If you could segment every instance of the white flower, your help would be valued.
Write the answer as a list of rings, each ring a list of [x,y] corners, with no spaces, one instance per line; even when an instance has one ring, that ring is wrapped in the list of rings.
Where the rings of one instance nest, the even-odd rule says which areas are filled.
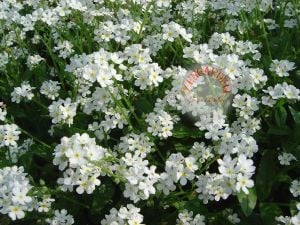
[[[29,180],[24,172],[24,168],[22,167],[12,166],[14,167],[5,167],[0,170],[0,185],[1,189],[0,196],[1,208],[0,212],[3,214],[8,214],[12,220],[20,219],[24,218],[26,211],[31,211],[33,199],[29,196],[29,192],[32,188],[29,184]]]
[[[162,37],[164,40],[168,40],[168,41],[172,42],[177,38],[180,36],[186,40],[186,41],[191,42],[192,34],[187,33],[184,27],[183,27],[177,23],[173,21],[171,21],[171,22],[167,24],[163,24],[162,26],[163,30],[163,34]]]
[[[297,20],[293,18],[292,19],[288,19],[284,21],[284,27],[289,28],[293,28],[297,26]]]
[[[52,201],[53,203],[55,200],[51,198],[49,197],[51,196],[43,196],[43,198],[42,202],[38,202],[38,204],[37,208],[38,212],[49,212],[49,211],[51,208]]]
[[[283,223],[287,225],[291,225],[292,221],[291,223],[291,218],[287,216],[283,217],[285,216],[280,216],[275,218],[276,220],[277,221]]]
[[[29,190],[23,187],[21,190],[21,187],[15,187],[12,191],[13,194],[12,201],[15,203],[23,205],[32,201],[32,198],[28,196],[27,195],[27,194]]]
[[[261,69],[250,69],[250,74],[249,74],[255,84],[260,84],[260,83],[264,84],[267,80],[267,76],[264,75],[264,71]]]
[[[50,218],[46,219],[46,222],[51,225],[70,225],[74,224],[74,220],[72,215],[68,214],[67,210],[65,209],[60,210],[62,211],[56,210],[55,209],[55,214],[53,218]]]
[[[238,213],[234,213],[229,215],[227,216],[229,217],[227,217],[230,222],[234,224],[236,224],[240,223],[240,219],[237,214]]]
[[[29,82],[25,81],[23,81],[20,87],[15,87],[12,93],[11,94],[12,99],[10,100],[13,102],[20,103],[22,99],[26,100],[30,100],[34,97],[34,93],[33,95],[32,91],[34,88],[30,86]]]
[[[156,113],[152,112],[147,115],[146,121],[149,125],[147,130],[154,136],[158,136],[161,138],[166,138],[170,136],[172,136],[172,132],[174,123],[173,119],[170,114],[162,110],[160,110]]]
[[[7,114],[6,105],[2,102],[0,102],[0,121],[5,121],[5,118]]]
[[[147,64],[142,64],[136,67],[132,67],[131,72],[134,76],[136,78],[135,83],[135,85],[140,87],[141,90],[143,90],[147,88],[147,87],[151,87],[155,86],[156,87],[163,81],[163,77],[161,76],[162,72],[162,70],[158,65],[157,63],[151,63]]]
[[[286,97],[286,98],[291,99],[300,99],[300,90],[298,89],[293,85],[289,85],[285,82],[281,83],[283,84],[277,84],[273,87],[268,87],[268,89],[267,90],[263,90],[264,92],[269,94],[272,98],[273,99],[278,99]]]
[[[105,216],[105,220],[104,218],[101,222],[102,225],[110,224],[111,225],[123,225],[127,224],[132,225],[142,225],[143,217],[139,212],[140,212],[140,209],[131,204],[128,204],[126,207],[122,206],[118,211],[115,207],[110,210],[110,214],[106,215]]]
[[[293,225],[299,225],[300,223],[300,212],[297,213],[299,214],[297,214],[291,218],[291,221]]]
[[[286,153],[284,152],[278,156],[278,159],[281,165],[290,165],[290,162],[293,160],[297,160],[295,156],[293,154],[289,153]]]
[[[96,186],[99,186],[101,182],[98,178],[101,174],[101,168],[96,165],[92,163],[92,161],[100,163],[100,161],[106,154],[107,150],[97,145],[95,139],[90,137],[85,133],[81,135],[77,133],[69,138],[65,137],[61,139],[61,144],[57,145],[54,151],[54,157],[53,164],[58,165],[60,170],[64,170],[68,167],[63,174],[64,178],[59,178],[58,183],[62,185],[62,190],[72,190],[74,186],[78,186],[75,191],[79,194],[83,194],[85,192],[90,194],[94,191]]]
[[[57,123],[62,123],[73,124],[73,120],[74,116],[76,116],[77,103],[72,103],[70,98],[68,98],[64,100],[60,99],[57,101],[53,101],[51,105],[48,107],[50,116],[53,118],[52,121],[52,123],[56,124]]]
[[[27,61],[27,66],[31,69],[32,69],[36,66],[42,61],[46,59],[43,58],[39,55],[34,55],[32,56],[28,56]]]
[[[9,217],[13,220],[20,219],[24,218],[25,214],[23,210],[24,210],[24,207],[16,205],[12,206],[10,206],[9,209],[9,214],[8,212]]]
[[[223,157],[223,161],[222,159],[219,159],[217,160],[219,165],[220,165],[219,168],[218,167],[220,173],[225,176],[230,178],[232,177],[236,177],[237,172],[238,172],[236,168],[235,167],[237,160],[236,158],[232,159],[230,155],[226,155]]]
[[[289,86],[286,86],[284,90],[283,91],[283,92],[286,97],[286,98],[291,99],[300,99],[300,90],[296,88],[296,87],[292,85],[287,85]]]
[[[253,166],[253,161],[251,159],[247,159],[247,158],[244,154],[240,154],[238,157],[237,167],[239,170],[239,172],[241,172],[245,174],[251,175],[253,174],[255,170],[255,166]]]
[[[15,124],[7,124],[3,125],[0,125],[0,147],[4,146],[13,147],[17,147],[17,141],[19,140],[19,136],[21,133],[18,126]]]
[[[300,182],[297,180],[293,180],[290,187],[290,191],[294,197],[296,197],[300,196]]]
[[[153,185],[158,181],[159,175],[155,172],[156,168],[155,166],[148,167],[148,161],[143,159],[146,156],[137,152],[134,155],[130,153],[126,153],[122,159],[116,171],[120,175],[125,178],[126,182],[125,187],[124,196],[131,199],[132,201],[136,202],[141,199],[145,200],[149,198],[151,194],[156,194],[156,190]]]
[[[59,57],[63,58],[64,59],[68,58],[74,51],[72,48],[73,48],[73,44],[71,42],[64,40],[66,41],[59,41],[56,47],[54,47],[54,50],[58,52],[59,52]]]
[[[262,96],[262,101],[261,99],[262,104],[267,106],[271,107],[277,102],[270,97],[272,96]]]
[[[171,3],[171,0],[157,0],[156,3],[157,6],[160,7],[169,7]]]
[[[59,85],[59,82],[50,80],[48,80],[43,82],[41,87],[40,90],[41,94],[45,95],[48,98],[52,100],[56,100],[54,99],[59,96],[59,90],[61,89]]]
[[[236,190],[239,192],[241,190],[246,194],[248,194],[249,193],[248,188],[252,188],[254,185],[254,184],[253,180],[249,179],[249,178],[248,174],[247,176],[240,173],[239,173],[237,177]]]
[[[124,52],[128,59],[127,60],[129,64],[143,64],[148,63],[152,61],[149,55],[150,55],[149,52],[150,50],[146,48],[145,50],[142,46],[143,45],[137,44],[132,44],[134,45],[127,46],[124,51]]]
[[[86,162],[85,157],[86,153],[84,153],[80,148],[76,148],[74,149],[68,149],[65,153],[66,157],[70,158],[69,159],[70,165],[71,167],[75,167],[79,165],[79,166],[85,163]]]
[[[196,214],[194,218],[193,216],[193,212],[191,211],[183,210],[183,211],[179,213],[178,218],[176,220],[176,225],[205,225],[205,221],[204,223],[205,217],[199,214]]]
[[[113,77],[116,76],[116,72],[114,68],[112,66],[108,67],[107,66],[103,66],[98,68],[97,67],[97,71],[96,78],[101,87],[105,87],[109,86],[113,84]]]
[[[240,116],[247,120],[248,119],[254,114],[254,112],[258,110],[259,109],[258,104],[259,104],[258,100],[254,97],[251,97],[251,96],[247,94],[243,94],[243,95],[238,94],[234,97],[232,106],[236,107],[238,112]]]
[[[291,62],[290,62],[287,60],[272,60],[272,65],[271,63],[270,71],[274,72],[280,77],[284,77],[289,76],[289,74],[288,72],[294,69],[295,69],[295,63]]]

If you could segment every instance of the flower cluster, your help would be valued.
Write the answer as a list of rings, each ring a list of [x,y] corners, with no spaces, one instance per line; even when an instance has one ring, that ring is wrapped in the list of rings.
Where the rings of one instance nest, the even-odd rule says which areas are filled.
[[[158,189],[161,189],[167,195],[170,191],[174,191],[176,188],[175,184],[178,182],[183,186],[187,184],[187,181],[192,181],[195,177],[195,173],[198,169],[198,166],[196,164],[196,160],[193,156],[187,157],[183,157],[182,153],[176,153],[178,154],[173,154],[167,159],[165,168],[165,172],[161,174],[160,185],[159,183]]]
[[[253,116],[254,112],[258,110],[259,108],[257,99],[246,94],[242,95],[237,94],[235,97],[234,97],[232,106],[236,108],[238,113],[239,113],[240,117],[244,118],[246,120]]]
[[[193,212],[189,212],[186,210],[182,211],[184,212],[179,213],[177,221],[177,225],[205,225],[204,221],[205,217],[199,214],[195,215],[195,217],[193,217]]]
[[[29,183],[29,181],[24,172],[24,168],[22,167],[12,166],[14,167],[6,167],[0,170],[0,175],[1,179],[0,184],[0,206],[1,204],[0,211],[3,214],[8,214],[11,219],[14,220],[24,218],[26,211],[32,211],[32,206],[31,202],[34,201],[32,197],[28,196],[28,193],[32,187]]]
[[[45,59],[41,57],[41,56],[37,54],[37,55],[28,56],[27,61],[27,66],[31,69],[35,68],[41,61],[45,60]]]
[[[148,166],[149,164],[148,160],[145,160],[148,154],[154,151],[154,143],[151,142],[149,137],[147,137],[145,133],[137,134],[132,133],[120,138],[121,142],[119,144],[116,148],[120,155],[124,155],[121,158],[120,164],[115,167],[116,173],[125,180],[125,185],[124,196],[136,202],[142,199],[148,199],[151,194],[155,194],[156,190],[154,186],[157,182],[160,176],[160,175],[155,172],[157,166]]]
[[[63,225],[70,225],[74,224],[74,220],[72,216],[68,214],[67,210],[63,209],[61,211],[57,210],[55,210],[55,216],[52,218],[46,219],[46,222],[50,225],[54,225],[58,224]]]
[[[59,82],[50,80],[48,81],[44,81],[40,89],[40,93],[44,95],[48,98],[52,100],[55,100],[59,95],[60,85],[59,87]]]
[[[273,60],[271,65],[270,70],[271,71],[275,73],[280,77],[285,77],[289,76],[289,74],[288,72],[294,69],[295,69],[295,64],[292,62],[287,61],[289,60]]]
[[[297,210],[297,214],[295,214],[295,215],[291,217],[287,216],[282,216],[276,217],[276,221],[281,223],[279,224],[282,225],[280,224],[289,225],[295,225],[299,224],[300,220],[300,205],[298,202],[296,206]]]
[[[110,214],[106,215],[104,219],[101,222],[102,225],[110,224],[127,225],[125,224],[134,225],[142,225],[143,220],[143,216],[139,213],[140,211],[140,209],[131,204],[128,204],[126,207],[122,206],[118,211],[115,207],[110,210]]]
[[[54,47],[54,50],[58,52],[59,52],[59,57],[62,57],[64,59],[68,58],[74,51],[72,48],[73,48],[73,44],[71,42],[67,41],[59,41],[56,47]]]
[[[52,198],[51,197],[46,195],[45,197],[44,195],[41,202],[38,202],[37,209],[38,212],[49,212],[51,208],[52,202],[53,202],[56,200]]]
[[[120,137],[120,142],[116,149],[121,153],[131,152],[131,153],[139,155],[144,158],[145,157],[146,157],[148,153],[153,152],[154,150],[153,145],[154,147],[154,143],[151,142],[149,137],[144,133],[138,134],[131,133],[121,138]]]
[[[153,224],[147,210],[165,214],[175,215],[172,221],[162,221],[156,222],[186,225],[220,224],[220,218],[237,225],[242,219],[252,211],[265,223],[262,213],[275,190],[272,185],[290,182],[290,193],[287,198],[298,198],[300,194],[300,182],[294,172],[298,167],[299,105],[300,91],[296,84],[299,64],[297,60],[298,53],[299,3],[291,0],[182,0],[178,1],[164,0],[52,0],[48,1],[32,0],[1,0],[0,5],[0,89],[1,93],[0,112],[0,153],[0,203],[0,212],[15,220],[24,218],[26,213],[35,210],[39,217],[37,223],[55,225],[68,225],[80,223],[76,219],[86,213],[87,223],[94,224],[96,220],[103,225],[137,225],[145,223]],[[295,225],[300,221],[300,204],[295,205],[292,200],[290,210],[292,215],[284,217],[276,210],[269,216],[280,223]],[[273,182],[264,182],[263,170],[267,170],[270,162],[272,172],[283,169],[278,176],[271,177]],[[223,207],[209,207],[213,213],[208,213],[201,207],[193,208],[195,204],[215,204]],[[245,208],[240,198],[247,195],[252,202]],[[242,207],[229,208],[233,201],[239,201]],[[27,215],[31,224],[35,215]],[[265,183],[271,187],[254,187]],[[222,200],[226,200],[226,205],[222,206]],[[266,188],[265,194],[258,193]],[[67,209],[72,202],[75,206]],[[28,179],[24,170],[30,174]]]
[[[73,123],[73,119],[76,115],[77,103],[72,102],[70,98],[68,98],[64,100],[62,99],[57,100],[59,101],[53,101],[53,102],[49,107],[49,111],[50,115],[53,119],[52,118],[52,123],[56,124],[59,123],[66,123],[70,125]]]
[[[282,154],[278,156],[278,159],[281,165],[291,165],[291,161],[296,160],[297,160],[295,156],[293,154],[284,152]]]
[[[294,197],[296,197],[300,196],[300,182],[297,180],[293,180],[295,181],[292,181],[290,189],[290,191]]]
[[[11,101],[13,102],[20,103],[22,99],[26,100],[30,100],[34,97],[34,93],[33,95],[32,91],[34,88],[30,86],[29,82],[23,81],[20,87],[15,87],[12,93],[11,94]]]
[[[7,124],[3,125],[0,125],[0,147],[6,146],[9,147],[17,147],[17,141],[19,140],[19,136],[21,133],[18,126],[15,124]]]
[[[295,87],[294,85],[290,85],[285,82],[281,83],[283,84],[277,84],[273,87],[270,86],[267,88],[268,89],[263,91],[268,94],[272,99],[277,100],[281,98],[285,98],[295,100],[299,100],[300,98],[300,90]],[[269,101],[268,101],[269,103],[271,102]],[[267,103],[266,105],[268,105]]]
[[[167,24],[163,24],[162,26],[163,30],[163,34],[162,38],[165,40],[172,42],[177,38],[180,36],[186,40],[186,41],[191,42],[192,34],[187,33],[185,29],[180,25],[175,22],[171,21],[173,22],[171,22]]]
[[[32,144],[33,144],[33,140],[31,139],[26,139],[21,145],[17,146],[9,146],[8,149],[9,149],[5,154],[7,160],[12,162],[13,163],[19,162],[18,161],[19,157],[20,157],[26,153],[29,149]]]
[[[222,159],[218,159],[219,169],[220,174],[213,173],[211,174],[207,172],[205,175],[198,176],[198,180],[196,184],[198,188],[196,190],[199,194],[199,199],[203,200],[203,203],[208,203],[209,200],[214,200],[219,201],[222,197],[222,199],[226,199],[232,194],[242,191],[247,194],[249,193],[248,188],[254,187],[254,182],[250,179],[254,172],[255,168],[251,159],[247,159],[242,153],[238,158],[233,158],[229,155],[225,155]]]
[[[156,112],[153,112],[147,115],[146,121],[149,125],[147,131],[148,129],[148,132],[152,133],[153,136],[157,136],[161,138],[167,138],[168,136],[172,136],[172,132],[174,124],[174,120],[171,116],[170,114],[163,110],[160,110]]]
[[[101,168],[97,167],[94,163],[100,163],[105,156],[107,152],[103,147],[97,145],[94,139],[89,137],[85,132],[83,135],[76,134],[69,138],[65,137],[61,139],[61,144],[57,145],[54,151],[54,157],[53,161],[54,165],[58,165],[60,170],[64,172],[63,177],[58,179],[58,183],[60,184],[63,191],[73,191],[74,186],[77,186],[76,191],[77,193],[81,194],[85,192],[91,194],[95,189],[95,187],[100,185],[100,181],[98,178],[102,173]]]

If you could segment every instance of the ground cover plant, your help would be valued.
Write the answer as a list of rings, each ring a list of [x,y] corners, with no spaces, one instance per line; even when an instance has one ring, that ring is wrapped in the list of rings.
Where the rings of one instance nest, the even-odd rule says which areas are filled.
[[[0,216],[0,224],[81,225],[140,225],[225,225],[229,224],[300,225],[300,180],[299,176],[300,144],[300,69],[300,0],[84,0],[2,0],[0,4]]]

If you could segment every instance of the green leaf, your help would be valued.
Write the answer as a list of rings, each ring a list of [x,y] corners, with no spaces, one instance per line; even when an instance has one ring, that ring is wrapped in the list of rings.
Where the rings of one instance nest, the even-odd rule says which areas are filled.
[[[189,149],[188,148],[187,146],[180,143],[176,143],[174,146],[177,152],[183,152]]]
[[[184,206],[184,209],[187,209],[188,211],[192,211],[196,214],[200,213],[200,214],[204,215],[208,213],[208,210],[206,206],[200,201],[199,200],[197,196],[195,197],[193,198],[195,199],[192,199],[186,202]]]
[[[98,214],[102,212],[100,211],[108,204],[112,203],[112,198],[115,192],[115,188],[113,183],[109,180],[106,180],[105,182],[101,184],[100,188],[94,192],[93,200],[91,206],[92,211],[94,214]]]
[[[8,160],[4,158],[5,159],[0,159],[0,168],[4,168],[5,167],[10,166],[10,164],[9,160]]]
[[[38,155],[38,156],[43,158],[47,160],[48,162],[48,160],[52,160],[52,149],[49,149],[41,145],[37,144],[33,144],[30,148],[30,152],[31,150],[32,154],[34,154]]]
[[[275,113],[275,120],[278,127],[284,127],[286,124],[287,114],[286,110],[283,106],[279,106],[281,107],[276,108]]]
[[[289,111],[290,111],[293,118],[296,124],[300,124],[300,112],[297,111],[290,106],[289,107]]]
[[[299,158],[300,156],[300,146],[298,142],[294,142],[290,140],[284,140],[286,141],[282,142],[281,146],[282,148],[285,152],[293,154],[295,157]]]
[[[148,98],[143,97],[136,101],[135,106],[136,110],[140,112],[141,113],[149,113],[153,111],[153,105],[146,99]]]
[[[255,188],[251,188],[250,190],[249,188],[249,194],[246,194],[242,191],[240,191],[237,195],[240,205],[245,216],[247,216],[251,215],[251,214],[254,209],[256,205],[257,197],[256,193]]]
[[[176,209],[180,211],[181,210],[186,209],[184,208],[186,204],[186,202],[184,201],[178,201],[176,202],[175,202],[172,204]]]
[[[262,220],[264,225],[275,225],[278,223],[275,221],[275,217],[278,216],[282,215],[282,212],[280,208],[274,203],[260,203],[259,206],[259,208]]]
[[[3,225],[9,225],[10,224],[10,220],[9,217],[4,217],[0,218],[0,224]]]
[[[7,108],[8,114],[9,115],[11,115],[17,118],[24,118],[28,117],[24,111],[21,105],[16,105],[12,104]]]
[[[297,215],[299,211],[297,207],[297,205],[298,201],[294,200],[291,200],[289,204],[290,204],[290,212],[292,216],[293,216]]]
[[[175,126],[172,132],[173,135],[172,136],[176,138],[184,138],[188,137],[195,138],[200,138],[203,134],[203,132],[196,128],[190,128],[186,127],[181,124],[176,126]]]
[[[279,172],[274,180],[276,180],[276,181],[281,183],[286,182],[288,184],[290,184],[292,181],[291,177],[283,172],[280,173]]]
[[[268,131],[267,133],[270,134],[281,136],[285,136],[290,134],[291,133],[291,129],[290,128],[286,126],[282,127],[279,127],[271,126]]]
[[[298,149],[299,149],[300,141],[299,136],[300,138],[300,124],[295,124],[295,125],[291,131],[290,135],[283,140],[281,144],[281,145],[284,150],[285,151],[293,154],[297,157],[300,157],[300,153]]]
[[[259,200],[265,200],[269,195],[272,189],[272,187],[274,180],[275,175],[276,177],[277,171],[276,163],[277,161],[277,156],[275,150],[265,150],[265,151],[261,159],[256,176],[256,189]]]
[[[25,170],[25,171],[29,171],[30,167],[31,167],[32,159],[32,152],[28,151],[30,152],[27,152],[19,158],[19,161],[22,166],[24,166]]]

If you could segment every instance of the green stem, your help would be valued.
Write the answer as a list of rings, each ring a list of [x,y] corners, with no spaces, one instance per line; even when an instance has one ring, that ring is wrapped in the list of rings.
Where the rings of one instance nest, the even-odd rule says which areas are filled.
[[[51,190],[50,193],[57,196],[58,195],[66,200],[75,204],[83,207],[87,209],[91,208],[90,207],[79,202],[73,199],[68,197],[63,193],[60,191],[55,190]]]
[[[123,98],[129,110],[134,117],[135,119],[141,127],[142,127],[140,123],[140,119],[139,118],[136,114],[133,107],[130,102],[126,97],[125,93],[123,92],[121,87],[118,85],[117,85],[119,92],[122,96],[122,100]]]
[[[267,50],[270,60],[271,61],[272,61],[272,57],[270,45],[268,38],[268,35],[266,30],[265,25],[262,14],[261,13],[258,7],[257,6],[257,11],[259,15],[260,19],[260,23],[262,27],[263,35],[265,42]]]
[[[18,127],[21,131],[23,133],[37,142],[43,145],[43,146],[48,148],[51,149],[52,147],[44,142],[40,140],[31,134],[27,131],[22,128],[18,125],[17,125]],[[6,118],[6,122],[11,123],[15,123],[10,120],[10,119]]]
[[[139,40],[144,26],[147,18],[148,18],[148,11],[152,4],[152,2],[150,2],[147,6],[145,11],[143,15],[144,15],[143,18],[140,29],[138,35],[137,39],[135,40],[137,41]]]
[[[212,160],[205,165],[200,171],[199,169],[199,174],[201,174],[208,169],[210,165],[214,163],[218,158],[219,160],[219,156],[215,156]]]
[[[10,148],[8,146],[7,148],[9,160],[11,165],[13,165],[13,164],[11,156]]]
[[[131,129],[135,129],[134,128],[131,122],[129,117],[126,115],[126,111],[123,109],[125,108],[121,101],[118,100],[108,88],[108,91],[113,99],[116,105],[117,105],[121,112],[123,116],[126,120],[131,128]]]
[[[46,47],[51,58],[57,73],[59,73],[58,76],[59,79],[61,83],[64,90],[66,90],[65,85],[63,79],[60,74],[60,70],[59,65],[58,65],[52,52],[52,48],[50,46],[50,39],[46,42],[42,37],[41,39],[42,41]]]
[[[47,111],[48,111],[48,107],[47,107],[43,104],[37,100],[33,98],[33,99],[30,100],[34,102],[37,104]]]
[[[40,140],[34,136],[30,134],[30,133],[23,129],[19,126],[18,125],[19,128],[22,132],[23,133],[30,137],[31,138],[35,141],[50,149],[51,149],[51,146]]]

